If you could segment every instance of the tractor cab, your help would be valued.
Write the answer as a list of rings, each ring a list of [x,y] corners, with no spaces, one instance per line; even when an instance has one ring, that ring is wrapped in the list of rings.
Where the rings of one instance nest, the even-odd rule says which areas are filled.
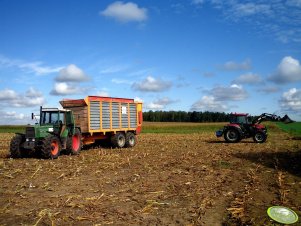
[[[48,132],[51,132],[59,136],[65,137],[68,135],[68,131],[71,132],[74,130],[74,123],[72,111],[68,110],[53,108],[41,108],[40,115],[40,121],[39,126],[48,128]]]
[[[252,124],[251,119],[250,121],[250,117],[248,117],[248,114],[240,113],[234,113],[230,115],[230,124],[238,124],[242,125],[247,124]]]

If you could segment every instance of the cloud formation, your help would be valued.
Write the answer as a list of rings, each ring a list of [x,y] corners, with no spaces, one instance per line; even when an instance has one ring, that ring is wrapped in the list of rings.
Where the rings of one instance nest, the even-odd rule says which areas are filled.
[[[268,0],[252,1],[233,0],[229,1],[215,0],[206,0],[202,1],[195,0],[191,3],[200,9],[203,7],[198,7],[205,2],[211,5],[215,9],[221,12],[222,17],[226,20],[235,23],[240,22],[244,23],[256,32],[272,37],[279,41],[284,43],[291,42],[301,42],[301,4],[300,0],[272,1]]]
[[[176,100],[173,100],[167,97],[162,97],[164,98],[159,98],[156,100],[147,104],[146,104],[145,108],[151,110],[161,110],[165,108],[166,106],[177,102]]]
[[[221,101],[216,100],[215,97],[211,96],[203,96],[201,99],[194,103],[191,107],[191,111],[205,111],[220,112],[224,112],[229,110],[227,104]]]
[[[15,59],[11,59],[2,55],[0,55],[0,66],[4,67],[8,67],[17,68],[27,73],[33,73],[37,75],[44,75],[52,73],[55,73],[61,70],[64,67],[55,67],[45,66],[43,62],[37,61],[31,62]]]
[[[80,87],[80,84],[89,80],[90,79],[88,75],[81,69],[75,65],[71,64],[60,70],[58,75],[55,79],[54,87],[53,88],[50,92],[51,95],[58,96],[63,96],[70,95],[81,94],[87,91],[89,89],[87,88]]]
[[[262,81],[262,80],[260,76],[256,74],[252,73],[246,73],[248,74],[243,74],[241,75],[232,82],[234,84],[244,84],[255,85],[263,82]]]
[[[82,88],[73,83],[61,82],[56,82],[54,85],[53,89],[51,90],[50,94],[56,96],[62,96],[78,94],[84,93],[87,90],[84,88]]]
[[[59,82],[80,82],[89,80],[89,77],[84,73],[82,69],[73,64],[71,64],[67,66],[59,71],[59,75],[57,76],[55,80]]]
[[[241,85],[233,84],[231,86],[227,87],[223,86],[219,86],[215,87],[209,91],[210,95],[214,97],[215,100],[220,101],[237,101],[244,100],[248,97],[248,93],[243,88]]]
[[[146,21],[148,17],[146,8],[141,8],[136,4],[131,2],[125,3],[121,1],[117,1],[107,6],[107,8],[101,12],[100,11],[100,15],[117,20],[117,21],[125,23],[134,21],[135,22],[141,22]]]
[[[132,89],[137,91],[148,92],[160,92],[165,91],[171,88],[172,84],[172,82],[170,81],[165,81],[159,78],[157,79],[151,76],[149,76],[140,82],[134,82],[132,85]]]
[[[219,68],[220,69],[226,71],[237,71],[250,70],[252,66],[251,65],[251,60],[247,59],[242,62],[241,63],[233,61],[229,61],[225,63],[222,65],[218,66]]]
[[[297,114],[301,114],[301,89],[292,88],[286,92],[284,92],[280,100],[279,99],[280,107],[281,107],[283,111],[292,112]]]
[[[281,84],[294,82],[301,81],[301,66],[299,61],[290,56],[287,56],[283,58],[278,66],[276,71],[273,75],[269,77],[269,80],[274,82],[278,84]]]
[[[40,106],[44,104],[46,102],[44,97],[42,93],[32,87],[30,87],[24,94],[20,93],[18,93],[12,89],[8,89],[0,90],[0,105],[8,107],[25,107]]]

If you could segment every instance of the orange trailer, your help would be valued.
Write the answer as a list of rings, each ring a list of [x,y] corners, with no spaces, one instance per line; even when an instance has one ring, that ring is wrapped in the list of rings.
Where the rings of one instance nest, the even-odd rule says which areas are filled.
[[[84,145],[93,143],[97,140],[106,139],[110,141],[114,147],[122,148],[123,147],[133,147],[137,141],[136,137],[141,131],[142,123],[143,119],[142,114],[142,102],[135,102],[134,99],[92,96],[88,96],[83,99],[65,99],[59,102],[65,110],[72,110],[75,124],[80,129],[82,136],[82,141]]]

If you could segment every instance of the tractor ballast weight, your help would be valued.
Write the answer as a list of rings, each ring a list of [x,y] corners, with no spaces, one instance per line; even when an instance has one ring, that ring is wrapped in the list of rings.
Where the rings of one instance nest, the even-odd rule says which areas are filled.
[[[272,114],[264,113],[257,117],[256,117],[251,121],[247,114],[243,113],[230,113],[230,123],[226,125],[223,129],[216,131],[216,137],[220,137],[224,136],[225,141],[228,142],[233,143],[241,141],[242,139],[253,138],[254,142],[258,143],[262,143],[266,141],[267,137],[267,128],[259,123],[266,121],[278,121],[286,123],[290,123],[295,122],[286,115],[282,117]]]

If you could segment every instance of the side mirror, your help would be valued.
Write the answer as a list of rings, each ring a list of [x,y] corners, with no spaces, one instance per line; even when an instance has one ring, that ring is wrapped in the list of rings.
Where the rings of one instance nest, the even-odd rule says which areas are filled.
[[[33,112],[31,115],[31,119],[33,120],[35,116]]]

